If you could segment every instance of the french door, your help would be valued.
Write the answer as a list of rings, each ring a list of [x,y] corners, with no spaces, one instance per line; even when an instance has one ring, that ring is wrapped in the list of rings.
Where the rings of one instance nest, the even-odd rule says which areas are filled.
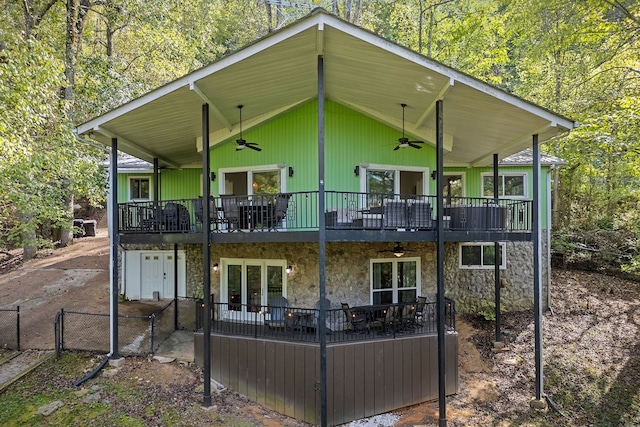
[[[221,263],[221,291],[220,300],[223,304],[221,315],[224,319],[230,319],[240,321],[264,321],[263,314],[270,298],[274,296],[286,296],[286,260],[228,259],[222,258]]]

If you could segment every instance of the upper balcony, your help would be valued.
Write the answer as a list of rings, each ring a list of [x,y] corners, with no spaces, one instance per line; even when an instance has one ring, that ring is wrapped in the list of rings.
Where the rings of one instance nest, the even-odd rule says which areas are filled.
[[[325,191],[324,217],[327,241],[435,241],[437,225],[436,197],[423,195],[365,193]],[[210,229],[213,234],[212,241],[225,242],[317,241],[320,224],[318,191],[261,195],[211,197],[210,202]],[[529,240],[532,226],[532,201],[500,199],[497,204],[491,198],[445,197],[443,217],[446,241],[488,241]],[[153,202],[131,202],[119,204],[119,233],[126,242],[201,242],[204,221],[202,198]]]

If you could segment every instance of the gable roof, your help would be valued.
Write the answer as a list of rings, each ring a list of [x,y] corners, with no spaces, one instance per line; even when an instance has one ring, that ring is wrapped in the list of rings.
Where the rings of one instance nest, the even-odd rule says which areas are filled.
[[[410,135],[435,145],[435,103],[443,98],[445,164],[471,166],[491,164],[494,152],[505,157],[531,146],[531,135],[538,134],[541,143],[573,129],[573,121],[480,81],[333,16],[322,9],[316,9],[304,18],[206,66],[78,126],[75,132],[109,146],[112,137],[117,137],[119,149],[147,161],[158,158],[161,166],[176,167],[200,166],[201,107],[205,101],[210,105],[210,140],[212,146],[236,137],[239,132],[237,105],[243,104],[243,130],[250,129],[317,98],[317,79],[318,57],[324,57],[325,97],[399,130],[403,127],[401,103],[407,104],[405,131]]]

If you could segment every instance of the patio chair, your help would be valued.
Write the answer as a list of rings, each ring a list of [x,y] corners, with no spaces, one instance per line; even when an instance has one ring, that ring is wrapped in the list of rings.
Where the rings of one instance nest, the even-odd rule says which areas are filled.
[[[270,298],[266,314],[269,314],[269,319],[267,320],[265,316],[264,324],[270,329],[275,328],[286,328],[287,314],[286,312],[289,307],[289,303],[286,297],[280,296],[274,296]]]
[[[238,230],[240,227],[240,210],[237,197],[235,196],[221,196],[223,215],[224,220],[228,225],[229,230]]]
[[[190,231],[190,219],[189,212],[184,205],[178,203],[168,202],[163,209],[163,222],[166,231]]]
[[[416,303],[407,303],[401,307],[401,329],[406,330],[412,328],[415,326]]]
[[[341,303],[341,306],[346,318],[346,323],[348,328],[346,332],[353,331],[360,331],[364,329],[367,325],[367,317],[363,314],[357,314],[353,313],[348,303]]]
[[[286,218],[289,201],[291,194],[281,193],[276,196],[275,202],[269,214],[269,229],[276,230],[282,225],[282,221]]]
[[[419,326],[422,326],[423,319],[424,315],[424,311],[426,303],[426,297],[422,296],[418,296],[417,298],[415,316],[415,324]]]
[[[383,331],[380,333],[384,334],[397,331],[399,329],[401,321],[398,315],[399,306],[395,305],[391,305],[383,311],[383,317],[379,319],[383,326]]]

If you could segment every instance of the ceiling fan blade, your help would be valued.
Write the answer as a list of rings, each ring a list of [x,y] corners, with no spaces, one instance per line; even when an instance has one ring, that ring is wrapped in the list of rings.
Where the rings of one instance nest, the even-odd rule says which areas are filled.
[[[409,142],[408,145],[412,147],[417,149],[421,149],[422,147],[418,145],[416,145],[412,142]]]
[[[256,146],[256,143],[248,143],[245,145],[248,149],[249,148],[256,151],[262,151],[262,149]]]
[[[399,145],[397,145],[393,150],[395,151],[399,149],[400,148],[402,147]]]
[[[408,141],[408,143],[419,144],[424,144],[424,141]]]

